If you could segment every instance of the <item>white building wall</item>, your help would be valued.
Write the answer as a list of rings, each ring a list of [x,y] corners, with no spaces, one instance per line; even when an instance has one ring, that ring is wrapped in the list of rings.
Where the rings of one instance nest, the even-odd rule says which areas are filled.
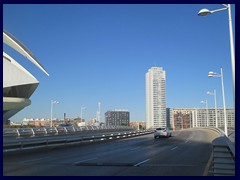
[[[35,90],[39,83],[37,79],[29,72],[24,68],[15,60],[10,56],[7,53],[3,52],[3,122],[4,124],[14,115],[25,107],[31,104],[29,98]],[[49,75],[46,71],[34,56],[29,49],[23,45],[20,41],[4,30],[3,31],[3,42],[21,54],[29,60],[39,68],[45,73]]]
[[[155,128],[163,126],[166,126],[166,89],[165,84],[166,80],[166,76],[165,72],[162,67],[151,67],[146,74],[146,128]]]
[[[170,111],[170,123],[172,128],[175,128],[174,120],[174,116],[173,115],[175,111],[182,112],[184,112],[183,113],[187,111],[192,114],[192,118],[190,122],[191,122],[190,127],[206,127],[207,125],[207,110],[204,108],[171,108]],[[235,116],[234,109],[230,108],[228,108],[226,109],[227,119],[227,125],[229,129],[234,129],[235,127]],[[209,108],[208,111],[208,117],[209,127],[216,127],[216,117],[215,108]],[[225,123],[224,122],[224,112],[223,108],[219,108],[217,109],[218,127],[224,130]]]

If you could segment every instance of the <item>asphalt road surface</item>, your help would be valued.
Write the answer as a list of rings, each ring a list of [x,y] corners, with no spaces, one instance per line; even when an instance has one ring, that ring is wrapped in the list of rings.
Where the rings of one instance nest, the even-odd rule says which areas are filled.
[[[190,129],[188,130],[174,132],[173,137],[154,139],[153,134],[146,135],[132,138],[117,140],[109,140],[104,142],[84,144],[75,145],[75,146],[51,148],[51,149],[18,153],[13,154],[13,153],[3,155],[3,175],[6,176],[201,176],[206,175],[206,168],[209,164],[209,160],[212,150],[211,142],[219,135],[211,130]]]

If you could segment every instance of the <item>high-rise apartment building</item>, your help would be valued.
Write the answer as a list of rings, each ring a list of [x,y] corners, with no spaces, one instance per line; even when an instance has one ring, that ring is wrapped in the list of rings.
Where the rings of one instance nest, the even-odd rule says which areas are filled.
[[[167,125],[166,118],[166,74],[162,67],[151,67],[146,74],[146,128],[153,128],[162,127]]]

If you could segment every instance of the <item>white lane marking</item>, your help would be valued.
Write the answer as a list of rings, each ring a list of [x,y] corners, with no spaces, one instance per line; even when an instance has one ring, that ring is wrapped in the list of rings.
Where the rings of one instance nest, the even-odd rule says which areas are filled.
[[[192,136],[188,138],[186,139],[189,140],[193,138],[193,136]]]
[[[186,143],[191,139],[194,137],[192,135],[191,137],[187,138],[185,142]]]
[[[131,151],[134,150],[139,149],[141,147],[138,147],[130,149]]]
[[[172,150],[173,150],[179,147],[177,146],[171,149]]]
[[[151,159],[147,159],[134,165],[135,167],[140,165],[150,160]]]
[[[185,142],[185,143],[190,142],[188,141],[194,137],[192,136],[188,138],[187,138]]]
[[[49,157],[45,157],[43,158],[34,159],[23,161],[22,162],[22,163],[26,163],[40,160],[48,158]]]
[[[86,159],[84,160],[75,162],[74,164],[76,164],[88,161],[93,160],[98,158],[96,157],[94,158]]]

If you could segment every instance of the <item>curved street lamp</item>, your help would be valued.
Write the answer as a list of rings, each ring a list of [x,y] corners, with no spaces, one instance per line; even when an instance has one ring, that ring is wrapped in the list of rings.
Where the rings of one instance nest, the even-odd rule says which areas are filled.
[[[205,104],[206,104],[206,108],[207,120],[207,128],[209,126],[208,113],[208,104],[207,100],[199,102]]]
[[[222,73],[219,74],[211,71],[208,73],[208,77],[219,77],[221,78],[222,90],[223,103],[224,111],[224,122],[225,126],[224,130],[225,128],[224,132],[225,130],[225,135],[228,136],[227,123],[226,112],[225,97],[224,88],[223,75],[222,68],[220,68],[220,72]]]
[[[234,47],[233,38],[232,21],[231,12],[231,8],[230,4],[221,4],[225,7],[224,8],[213,10],[209,10],[205,8],[200,10],[198,13],[199,16],[204,16],[217,12],[225,10],[228,10],[229,22],[229,26],[230,40],[231,56],[232,73],[233,87],[233,93],[234,107],[235,105],[235,56]]]
[[[206,93],[209,95],[213,95],[214,96],[215,108],[215,117],[216,121],[215,119],[216,127],[217,128],[218,128],[218,124],[217,111],[217,106],[216,95],[216,91],[215,88],[213,93],[209,91]]]
[[[87,109],[85,108],[87,107],[81,106],[81,120],[82,122],[83,110]]]

